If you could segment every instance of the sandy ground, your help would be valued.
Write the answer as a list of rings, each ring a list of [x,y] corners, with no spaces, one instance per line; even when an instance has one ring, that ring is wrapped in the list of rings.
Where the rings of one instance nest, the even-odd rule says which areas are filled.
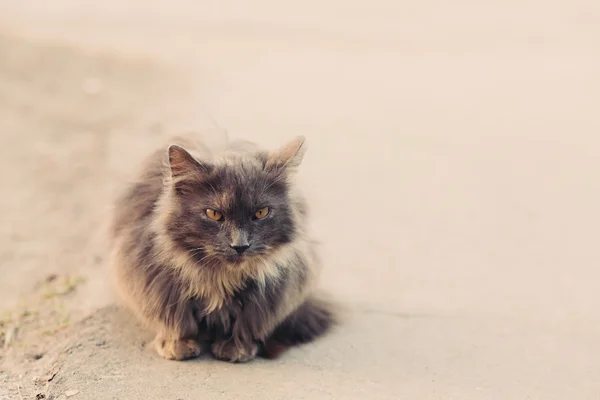
[[[600,232],[600,134],[600,5],[591,1],[404,2],[380,0],[366,2],[308,1],[292,6],[270,0],[252,2],[139,1],[123,2],[0,0],[0,174],[4,188],[0,197],[0,339],[0,399],[63,398],[77,390],[76,399],[284,399],[597,399],[600,393],[600,307],[597,239]],[[178,363],[159,360],[148,347],[148,335],[114,307],[105,278],[106,263],[103,231],[111,198],[146,153],[167,136],[191,129],[219,140],[225,132],[273,147],[300,133],[308,137],[309,149],[299,178],[311,200],[315,235],[321,240],[326,267],[321,283],[346,309],[341,327],[315,344],[292,350],[278,361],[231,365],[207,359]]]

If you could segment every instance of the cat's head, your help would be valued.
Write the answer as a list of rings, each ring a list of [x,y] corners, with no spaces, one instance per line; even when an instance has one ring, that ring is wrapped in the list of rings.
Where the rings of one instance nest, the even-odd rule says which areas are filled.
[[[201,265],[235,265],[247,260],[264,258],[279,248],[293,241],[298,231],[297,209],[290,192],[290,177],[300,165],[304,151],[304,138],[300,137],[274,152],[257,151],[231,155],[216,161],[196,159],[182,147],[172,144],[168,150],[169,174],[168,184],[170,211],[166,232],[180,249],[187,252]]]

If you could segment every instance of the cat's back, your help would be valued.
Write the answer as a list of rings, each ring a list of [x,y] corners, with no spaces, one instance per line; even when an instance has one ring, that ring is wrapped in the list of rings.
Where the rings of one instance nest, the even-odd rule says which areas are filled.
[[[158,150],[145,159],[133,181],[128,184],[117,199],[114,206],[114,212],[112,230],[113,235],[117,236],[127,229],[132,228],[149,220],[154,210],[155,204],[162,192],[163,188],[165,154],[165,150]]]

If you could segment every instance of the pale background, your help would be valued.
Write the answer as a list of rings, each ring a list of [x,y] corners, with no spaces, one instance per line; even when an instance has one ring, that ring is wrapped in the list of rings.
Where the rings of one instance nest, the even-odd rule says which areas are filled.
[[[598,239],[600,231],[600,2],[587,0],[563,1],[312,1],[166,1],[0,0],[0,177],[3,181],[0,199],[0,311],[39,307],[40,320],[25,322],[4,352],[0,380],[8,396],[52,390],[49,397],[77,389],[77,398],[405,399],[598,399],[600,395],[600,283]],[[299,178],[312,204],[313,231],[321,243],[325,268],[321,283],[345,308],[343,324],[327,338],[288,353],[279,361],[233,366],[205,359],[188,363],[169,363],[131,346],[130,336],[105,331],[107,345],[85,347],[98,338],[75,325],[87,314],[90,333],[106,319],[115,325],[110,293],[104,279],[105,255],[102,229],[111,198],[142,158],[166,137],[186,130],[200,131],[213,137],[242,137],[272,148],[301,133],[306,136],[309,149]],[[56,316],[37,303],[41,283],[50,274],[82,277],[74,290],[60,295],[59,311],[70,316],[66,329],[39,341],[34,332]],[[36,369],[50,368],[57,359],[63,364],[57,378],[45,386],[32,384]],[[83,350],[62,354],[64,343],[78,343]],[[39,361],[26,358],[32,348],[45,353]]]

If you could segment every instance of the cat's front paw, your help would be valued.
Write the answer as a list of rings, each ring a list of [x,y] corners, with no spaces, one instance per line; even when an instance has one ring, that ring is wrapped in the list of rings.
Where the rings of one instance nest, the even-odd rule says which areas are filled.
[[[256,355],[258,351],[258,346],[254,343],[248,344],[244,344],[238,347],[233,339],[228,339],[230,340],[218,341],[212,344],[212,352],[215,357],[220,360],[236,363],[239,362],[246,362],[252,360]]]
[[[194,358],[198,356],[202,353],[202,348],[199,342],[193,339],[166,339],[159,337],[155,338],[156,349],[159,355],[164,358],[170,360],[184,360]]]

